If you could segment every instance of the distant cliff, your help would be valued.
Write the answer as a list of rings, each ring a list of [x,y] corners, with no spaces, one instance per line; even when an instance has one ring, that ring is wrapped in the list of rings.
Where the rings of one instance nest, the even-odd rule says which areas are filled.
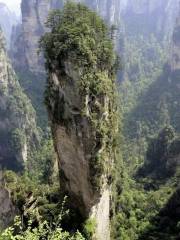
[[[29,99],[27,97],[23,92],[19,84],[16,76],[12,68],[6,53],[5,46],[5,42],[1,31],[0,34],[0,87],[1,85],[0,94],[0,154],[1,152],[0,160],[0,167],[5,168],[17,170],[21,169],[24,165],[27,160],[28,153],[38,142],[39,135],[36,126],[36,116]]]
[[[17,16],[9,10],[7,6],[3,3],[0,2],[0,24],[4,33],[6,40],[8,48],[10,47],[10,42],[12,29],[13,25],[16,25],[17,24],[19,20]]]
[[[146,36],[150,36],[152,33],[156,35],[159,39],[166,38],[170,38],[172,34],[174,23],[177,15],[178,5],[178,0],[140,0],[142,1],[134,0],[128,0],[126,3],[124,10],[122,14],[122,18],[125,25],[125,30],[126,28],[127,33],[133,36],[137,34],[143,35]]]
[[[162,69],[162,72],[160,76],[156,78],[154,82],[149,86],[148,90],[144,92],[139,99],[139,103],[133,110],[130,114],[130,121],[127,119],[125,124],[131,138],[138,138],[140,134],[142,136],[147,136],[147,134],[154,134],[161,129],[167,125],[172,125],[179,134],[180,130],[180,113],[179,109],[180,103],[180,96],[179,92],[180,86],[180,37],[180,22],[179,18],[178,7],[177,10],[178,16],[175,24],[173,33],[171,36],[171,42],[170,44],[171,48],[167,49],[168,54],[168,58],[166,63]]]

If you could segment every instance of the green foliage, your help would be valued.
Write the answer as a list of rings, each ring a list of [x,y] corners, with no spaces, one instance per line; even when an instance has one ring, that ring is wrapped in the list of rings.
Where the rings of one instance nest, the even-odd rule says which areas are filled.
[[[12,133],[12,139],[11,137],[12,146],[16,152],[17,151],[18,151],[22,149],[24,145],[26,140],[24,131],[22,129],[16,128]]]
[[[171,176],[168,174],[172,174],[172,168],[171,164],[167,164],[170,157],[169,154],[169,148],[171,148],[171,144],[174,142],[175,138],[175,132],[172,126],[166,126],[159,134],[157,138],[153,139],[149,144],[149,146],[147,150],[147,159],[145,162],[144,171],[142,168],[142,172],[144,172],[144,174],[153,172],[156,173],[156,177],[157,179],[158,175],[162,177],[164,176],[165,178]],[[171,157],[174,156],[172,152]],[[174,155],[175,157],[175,153],[174,151]]]
[[[27,229],[23,231],[23,227],[20,218],[16,218],[14,226],[12,227],[7,228],[5,231],[0,234],[0,240],[38,240],[42,239],[53,240],[85,240],[82,235],[78,232],[74,234],[70,234],[69,232],[63,231],[63,230],[60,225],[58,226],[57,222],[54,229],[51,228],[46,221],[40,223],[38,227],[32,229],[31,224],[32,224],[31,221],[29,221]],[[17,229],[19,229],[19,233],[14,233],[17,232]]]
[[[94,219],[87,219],[85,223],[83,229],[84,234],[87,240],[89,240],[93,239],[94,233],[95,235],[96,224],[96,220]]]
[[[118,177],[119,179],[117,189],[120,189],[117,199],[115,219],[113,219],[113,239],[141,240],[149,239],[177,239],[178,233],[176,226],[179,218],[175,215],[171,215],[171,208],[177,200],[171,201],[172,196],[179,182],[179,156],[179,139],[176,135],[180,132],[179,117],[179,104],[180,100],[177,88],[179,80],[179,71],[175,72],[171,72],[170,67],[166,64],[168,50],[167,43],[164,44],[155,34],[154,29],[144,28],[146,21],[140,23],[138,18],[132,24],[128,18],[125,23],[126,34],[125,45],[125,61],[124,78],[119,88],[120,92],[120,101],[123,118],[123,141],[122,152],[124,168],[123,179],[120,173]],[[170,205],[170,209],[166,208],[170,200]],[[137,29],[137,24],[143,26]],[[147,24],[154,25],[154,21]],[[149,36],[152,31],[154,35]],[[164,209],[164,216],[161,215]],[[137,33],[140,31],[142,36]]]
[[[16,207],[19,209],[20,213],[23,213],[23,208],[27,200],[30,193],[33,193],[33,197],[37,200],[37,208],[38,206],[40,216],[44,219],[44,217],[47,221],[50,219],[54,219],[58,213],[58,206],[62,201],[62,197],[60,193],[59,187],[59,183],[57,182],[56,181],[53,185],[43,184],[38,182],[36,178],[30,178],[26,172],[22,175],[18,175],[15,173],[11,171],[5,171],[4,174],[4,179],[6,186],[9,190],[10,191],[12,200]]]
[[[24,168],[22,158],[23,153],[28,153],[38,146],[38,143],[40,139],[40,132],[35,123],[36,118],[36,114],[32,106],[30,101],[24,93],[18,82],[14,73],[12,69],[8,65],[8,74],[7,78],[8,84],[0,93],[2,101],[1,100],[0,113],[1,121],[4,123],[0,130],[0,145],[3,146],[3,150],[1,153],[1,164],[2,168],[12,169],[16,171],[20,171]]]
[[[143,188],[148,185],[151,186],[152,183],[147,179],[142,180],[145,181],[140,183],[133,181],[135,180],[130,180],[126,179],[126,185],[118,199],[116,207],[117,214],[116,215],[113,226],[113,232],[114,234],[113,239],[121,239],[134,240],[138,240],[141,235],[148,229],[153,227],[153,223],[155,223],[150,221],[158,214],[160,209],[164,206],[171,195],[174,189],[173,184],[167,184],[161,188],[156,187],[156,189],[154,185],[154,190],[148,191]]]
[[[52,178],[57,174],[58,170],[57,167],[55,165],[56,161],[57,161],[55,153],[53,143],[53,139],[52,141],[51,136],[46,136],[41,142],[41,143],[37,150],[35,150],[29,154],[29,158],[27,164],[28,173],[29,177],[40,183],[44,183],[47,184],[47,183],[51,184],[54,179]]]
[[[51,29],[51,33],[48,33],[44,35],[41,40],[41,46],[44,50],[46,60],[47,68],[52,67],[52,62],[54,62],[61,58],[62,59],[67,59],[69,56],[84,66],[87,66],[88,68],[97,66],[97,67],[105,70],[111,69],[112,65],[114,64],[115,56],[113,52],[113,46],[108,35],[108,30],[102,19],[95,13],[90,10],[85,6],[81,4],[76,4],[69,1],[64,7],[63,11],[59,10],[53,11],[49,16],[47,23],[47,27]]]
[[[26,69],[16,69],[17,77],[18,75],[18,80],[25,93],[29,98],[30,99],[34,109],[35,109],[37,116],[37,122],[38,126],[42,128],[44,130],[46,130],[47,124],[47,115],[46,110],[44,104],[44,94],[43,96],[45,85],[45,81],[46,79],[45,74],[41,73],[35,74]]]

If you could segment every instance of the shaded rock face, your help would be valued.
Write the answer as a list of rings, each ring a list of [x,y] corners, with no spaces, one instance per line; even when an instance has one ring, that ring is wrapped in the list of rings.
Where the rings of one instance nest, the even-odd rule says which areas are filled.
[[[36,118],[35,113],[29,100],[26,96],[22,91],[18,82],[15,74],[8,59],[4,45],[4,39],[0,31],[0,87],[1,85],[0,94],[0,166],[5,168],[17,170],[22,168],[23,165],[27,159],[28,151],[34,146],[38,143],[38,134],[36,126]]]
[[[10,193],[5,187],[3,183],[3,176],[1,170],[0,172],[0,230],[6,228],[13,220],[16,214],[16,210],[11,200]]]
[[[137,34],[145,35],[149,36],[153,33],[160,38],[165,38],[163,37],[169,38],[172,34],[174,24],[177,14],[178,4],[178,0],[158,0],[160,1],[152,0],[128,0],[125,6],[124,10],[122,14],[122,18],[126,26],[126,30],[132,35]]]
[[[175,26],[173,35],[172,48],[171,61],[171,65],[172,71],[179,71],[179,75],[180,73],[180,4],[179,6],[179,11]]]

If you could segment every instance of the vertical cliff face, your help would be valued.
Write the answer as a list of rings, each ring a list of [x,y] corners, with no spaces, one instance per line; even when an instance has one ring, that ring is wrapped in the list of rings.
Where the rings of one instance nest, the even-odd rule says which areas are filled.
[[[173,35],[172,48],[171,63],[172,71],[176,71],[179,70],[180,72],[180,5],[179,7],[179,11],[175,26],[175,27]]]
[[[69,196],[72,207],[78,210],[83,219],[89,218],[96,221],[95,236],[99,239],[110,239],[109,230],[110,195],[111,195],[110,187],[112,180],[112,172],[115,154],[115,137],[117,129],[116,118],[114,70],[115,58],[112,45],[105,29],[104,23],[92,12],[80,5],[73,4],[67,5],[63,13],[63,20],[59,22],[55,26],[51,28],[51,32],[45,35],[42,39],[42,46],[44,50],[49,78],[46,93],[46,102],[51,123],[55,148],[59,158],[59,164],[62,190]],[[54,22],[53,17],[50,26]],[[75,30],[74,35],[70,33]]]
[[[171,37],[172,32],[174,23],[177,13],[178,0],[158,0],[160,1],[152,0],[128,0],[122,14],[124,22],[126,26],[127,31],[131,34],[151,35],[153,33],[160,38],[169,37]]]
[[[1,85],[0,94],[0,154],[1,152],[0,161],[0,166],[6,168],[19,170],[23,166],[27,159],[28,152],[34,145],[38,143],[38,134],[36,126],[36,120],[35,113],[30,102],[24,93],[23,93],[17,80],[17,78],[12,68],[6,53],[4,39],[0,31],[0,87]]]

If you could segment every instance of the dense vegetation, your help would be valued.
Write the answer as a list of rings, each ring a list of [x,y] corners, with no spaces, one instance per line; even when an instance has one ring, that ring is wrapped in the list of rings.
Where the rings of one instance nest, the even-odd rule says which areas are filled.
[[[113,223],[114,238],[126,240],[145,239],[178,239],[179,235],[179,219],[176,213],[178,204],[179,190],[178,188],[179,178],[179,105],[180,101],[177,89],[179,78],[179,71],[172,72],[169,64],[166,64],[169,51],[168,46],[169,42],[163,42],[156,33],[153,28],[149,29],[146,25],[146,32],[139,36],[139,32],[140,28],[131,26],[136,25],[136,21],[131,23],[129,20],[125,25],[126,29],[126,37],[124,45],[125,49],[124,71],[121,75],[120,92],[120,100],[123,117],[123,142],[122,151],[124,168],[123,169],[123,175],[119,176],[120,181],[119,188],[120,189],[116,207],[116,216]],[[140,19],[136,19],[140,25]],[[165,35],[163,39],[169,39]]]
[[[46,110],[44,103],[44,94],[43,96],[45,86],[46,78],[45,74],[43,73],[33,73],[27,69],[16,69],[16,73],[18,77],[19,82],[21,86],[24,90],[25,94],[29,97],[32,103],[33,107],[36,111],[37,117],[37,122],[38,126],[42,128],[45,132],[48,124],[48,120]]]

